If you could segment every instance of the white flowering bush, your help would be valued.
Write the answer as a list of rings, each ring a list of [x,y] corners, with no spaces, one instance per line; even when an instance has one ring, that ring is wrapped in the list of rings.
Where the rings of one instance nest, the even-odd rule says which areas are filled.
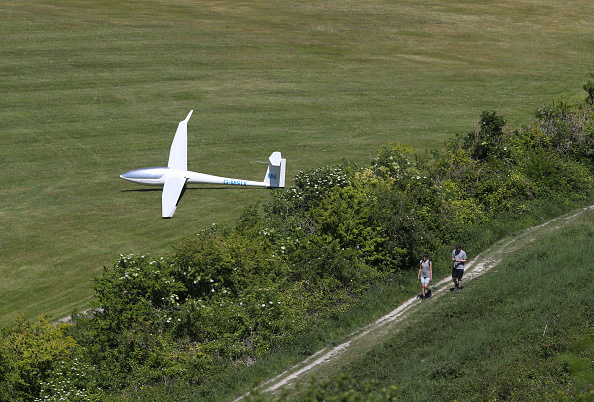
[[[295,184],[290,188],[283,195],[286,201],[290,203],[294,209],[302,209],[307,210],[321,201],[326,197],[330,195],[334,188],[344,188],[351,185],[355,172],[361,169],[353,164],[343,163],[342,165],[334,166],[325,166],[305,172],[300,171],[295,178]]]
[[[101,391],[96,382],[96,371],[95,367],[89,364],[82,362],[76,358],[71,360],[65,360],[58,362],[49,374],[47,379],[41,383],[41,389],[39,397],[34,400],[39,402],[48,401],[87,401],[100,395]]]
[[[414,162],[411,161],[412,148],[399,143],[395,146],[389,145],[380,148],[376,157],[372,161],[370,165],[372,171],[378,177],[386,180],[390,180],[391,184],[397,185],[399,188],[403,188],[402,183],[408,184],[409,179],[419,180],[423,177],[426,177],[426,173],[421,173]]]

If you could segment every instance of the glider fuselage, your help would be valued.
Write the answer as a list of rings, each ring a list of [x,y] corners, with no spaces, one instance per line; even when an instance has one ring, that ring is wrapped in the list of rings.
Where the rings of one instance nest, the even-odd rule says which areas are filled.
[[[143,185],[156,186],[163,186],[170,175],[183,176],[186,180],[186,184],[215,184],[226,185],[247,186],[270,187],[269,183],[229,178],[189,171],[185,171],[163,167],[150,167],[148,168],[138,169],[122,174],[120,177],[131,182]]]

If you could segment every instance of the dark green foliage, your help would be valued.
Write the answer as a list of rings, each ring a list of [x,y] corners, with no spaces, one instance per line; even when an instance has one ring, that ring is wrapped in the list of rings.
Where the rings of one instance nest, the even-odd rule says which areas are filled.
[[[500,158],[505,157],[508,153],[505,144],[505,140],[504,127],[506,123],[505,119],[494,111],[483,110],[479,120],[478,128],[469,132],[464,136],[460,137],[462,147],[470,152],[471,158],[483,161],[492,158]]]
[[[590,80],[588,80],[588,82],[583,85],[583,89],[589,94],[585,100],[587,104],[592,105],[594,104],[594,81]],[[588,75],[594,78],[594,74],[593,73],[589,73]]]
[[[459,241],[471,256],[510,231],[539,222],[533,211],[547,203],[566,208],[591,198],[594,180],[592,105],[558,102],[537,112],[535,124],[514,130],[506,128],[504,118],[491,111],[482,111],[476,129],[449,142],[443,152],[434,151],[432,161],[415,156],[412,149],[400,144],[383,146],[368,166],[356,166],[347,162],[299,173],[292,188],[274,192],[268,204],[247,207],[234,227],[213,226],[176,245],[170,255],[158,257],[123,255],[93,283],[96,295],[92,311],[73,315],[74,324],[57,341],[70,345],[68,359],[61,348],[42,368],[37,362],[19,370],[19,377],[11,373],[18,361],[5,343],[0,356],[0,373],[11,381],[1,383],[3,395],[58,395],[52,380],[59,377],[57,364],[86,378],[87,390],[144,394],[157,387],[162,390],[191,386],[202,396],[226,378],[272,353],[293,347],[311,352],[303,339],[324,339],[319,326],[353,308],[367,292],[387,278],[402,277],[417,270],[420,257],[425,251],[433,255],[434,273],[449,271],[448,252]],[[338,399],[353,400],[407,398],[406,391],[386,385],[378,389],[374,383],[353,391],[356,375],[332,380],[325,385]],[[440,363],[425,371],[430,383],[456,382],[468,374],[453,355],[446,353]],[[497,399],[515,397],[521,381],[534,381],[538,374],[523,373],[514,362],[518,380],[494,385]],[[532,355],[547,358],[567,349],[565,340],[530,350]],[[473,319],[476,311],[460,308],[444,312],[443,320]],[[490,339],[476,345],[479,355],[490,353]],[[314,385],[303,392],[314,401],[322,396]],[[468,393],[481,392],[481,385],[461,384]],[[486,306],[491,309],[508,301],[498,296]],[[511,342],[530,340],[527,334],[518,334]],[[401,283],[393,286],[404,292],[407,288]],[[456,399],[456,395],[446,394],[443,399]],[[480,314],[498,314],[495,309]],[[9,338],[20,331],[10,330]]]
[[[309,247],[299,247],[290,252],[282,245],[286,236],[269,236],[263,221],[255,209],[248,209],[243,215],[238,230],[213,227],[177,245],[171,255],[155,259],[144,256],[121,256],[112,270],[106,269],[103,276],[96,280],[97,306],[93,312],[77,316],[72,334],[84,348],[83,357],[98,367],[97,381],[106,389],[119,389],[170,382],[173,378],[193,384],[208,383],[215,373],[247,366],[291,340],[308,326],[346,309],[377,276],[376,271],[362,263],[351,250],[343,250],[312,237]]]

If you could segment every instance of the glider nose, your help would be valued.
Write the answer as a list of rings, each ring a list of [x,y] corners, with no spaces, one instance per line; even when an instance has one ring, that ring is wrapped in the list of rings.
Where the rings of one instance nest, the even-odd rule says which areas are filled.
[[[162,185],[164,181],[163,179],[165,175],[168,171],[168,168],[162,167],[156,167],[152,168],[148,168],[133,170],[120,175],[121,178],[135,183],[147,185]]]
[[[136,176],[132,173],[135,171],[131,171],[124,173],[119,176],[121,178],[125,180],[132,181],[135,177]]]

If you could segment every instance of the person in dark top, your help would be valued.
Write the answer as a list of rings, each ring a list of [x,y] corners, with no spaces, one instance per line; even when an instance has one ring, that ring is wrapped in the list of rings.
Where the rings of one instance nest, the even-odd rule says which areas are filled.
[[[455,249],[452,253],[453,268],[452,273],[452,279],[455,287],[449,290],[461,291],[462,286],[462,278],[464,271],[464,264],[467,260],[467,256],[465,251],[461,249],[461,244],[456,244]]]

